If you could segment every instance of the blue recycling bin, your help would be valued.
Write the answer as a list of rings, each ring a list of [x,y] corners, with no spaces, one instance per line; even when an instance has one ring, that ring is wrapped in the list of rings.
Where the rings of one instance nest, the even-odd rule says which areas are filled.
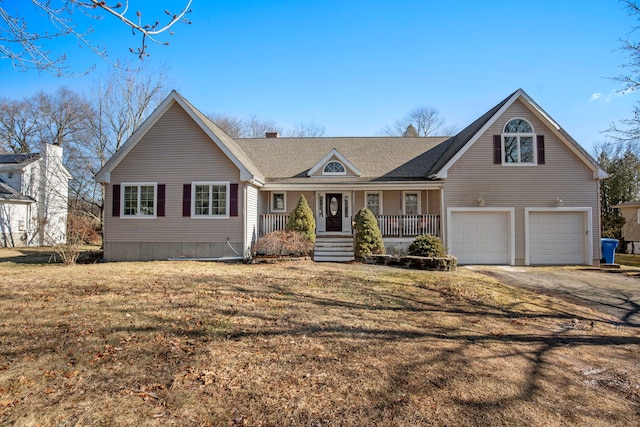
[[[601,241],[602,256],[605,260],[605,264],[614,264],[615,254],[615,250],[619,243],[617,239],[606,238],[602,238]]]

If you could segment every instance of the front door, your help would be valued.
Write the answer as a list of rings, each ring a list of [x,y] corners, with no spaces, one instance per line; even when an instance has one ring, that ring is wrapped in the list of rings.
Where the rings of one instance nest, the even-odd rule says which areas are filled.
[[[342,232],[342,193],[326,193],[326,232]]]

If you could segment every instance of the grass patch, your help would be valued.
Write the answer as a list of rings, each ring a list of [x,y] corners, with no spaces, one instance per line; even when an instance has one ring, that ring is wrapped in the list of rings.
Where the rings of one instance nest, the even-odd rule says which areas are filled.
[[[624,265],[636,267],[640,267],[640,255],[625,254],[617,253],[615,255],[615,262],[619,264]]]
[[[1,263],[0,273],[0,424],[29,425],[440,425],[629,425],[637,423],[640,406],[640,330],[615,326],[604,314],[548,297],[499,284],[492,279],[466,270],[450,273],[413,271],[359,264],[335,265],[305,262],[255,265],[179,262],[119,263],[74,266]]]

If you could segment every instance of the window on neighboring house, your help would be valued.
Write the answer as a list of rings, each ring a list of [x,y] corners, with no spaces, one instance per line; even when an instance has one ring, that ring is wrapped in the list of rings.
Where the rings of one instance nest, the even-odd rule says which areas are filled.
[[[192,185],[193,217],[223,217],[225,218],[229,216],[229,182],[194,182]]]
[[[365,193],[366,203],[366,208],[370,210],[376,217],[382,214],[382,198],[381,193],[378,192],[374,193],[370,193]]]
[[[272,212],[285,212],[286,210],[286,197],[285,193],[272,193],[272,209],[271,207]]]
[[[337,161],[330,161],[324,166],[323,170],[323,174],[326,175],[344,175],[346,174],[346,170],[343,164]]]
[[[123,209],[122,214],[125,217],[156,217],[157,183],[124,183],[123,185],[122,200],[122,205]]]
[[[403,211],[404,215],[420,215],[420,192],[403,192]]]
[[[531,165],[535,164],[535,148],[534,144],[536,139],[533,129],[529,122],[520,118],[516,118],[511,120],[505,125],[502,137],[503,164],[524,165]]]

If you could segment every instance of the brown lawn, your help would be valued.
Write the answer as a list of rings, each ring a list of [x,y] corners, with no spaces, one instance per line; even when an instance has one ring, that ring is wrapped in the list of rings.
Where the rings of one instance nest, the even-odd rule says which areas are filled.
[[[614,325],[606,315],[548,297],[497,284],[494,280],[465,270],[453,273],[430,273],[356,264],[342,265],[303,261],[256,265],[180,262],[119,263],[70,266],[0,262],[0,425],[245,425],[252,426],[301,425],[306,426],[475,425],[637,425],[640,421],[640,330]]]

